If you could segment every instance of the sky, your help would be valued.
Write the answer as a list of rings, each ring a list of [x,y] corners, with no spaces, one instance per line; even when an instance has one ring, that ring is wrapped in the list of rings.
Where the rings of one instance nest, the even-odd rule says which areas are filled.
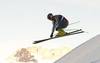
[[[99,19],[100,13],[100,0],[0,0],[0,50],[2,50],[2,52],[1,53],[6,55],[6,51],[8,51],[8,53],[11,53],[13,51],[9,51],[10,49],[14,51],[18,48],[22,47],[35,46],[51,47],[55,47],[66,46],[74,48],[90,39],[95,36],[99,34],[100,34],[100,17]],[[69,21],[69,23],[73,23],[79,21],[80,21],[80,23],[74,24],[67,27],[66,29],[81,29],[88,32],[89,33],[84,33],[76,35],[68,36],[57,39],[55,39],[48,41],[35,45],[31,44],[36,40],[39,40],[47,38],[49,38],[49,37],[51,33],[52,26],[52,22],[47,19],[47,14],[49,13],[53,13],[55,15],[60,14],[67,18]],[[69,30],[68,32],[70,32]],[[56,31],[55,33],[57,33]]]

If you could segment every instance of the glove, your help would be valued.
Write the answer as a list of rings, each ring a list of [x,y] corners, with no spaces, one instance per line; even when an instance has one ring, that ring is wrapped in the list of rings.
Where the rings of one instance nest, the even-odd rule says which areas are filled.
[[[58,31],[58,27],[57,26],[56,31]]]
[[[54,37],[53,36],[53,33],[51,33],[50,38]]]

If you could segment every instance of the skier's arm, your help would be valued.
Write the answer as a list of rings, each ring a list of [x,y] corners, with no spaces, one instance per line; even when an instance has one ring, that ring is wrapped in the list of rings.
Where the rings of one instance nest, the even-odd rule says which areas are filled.
[[[60,25],[60,22],[59,17],[55,17],[56,20],[58,25],[59,29],[62,29]]]
[[[50,36],[52,39],[55,28],[55,22],[53,20],[52,25],[53,23],[52,32]]]

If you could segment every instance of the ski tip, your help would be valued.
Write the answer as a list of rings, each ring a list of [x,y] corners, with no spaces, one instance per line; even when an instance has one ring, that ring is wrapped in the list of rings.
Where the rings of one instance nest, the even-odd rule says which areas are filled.
[[[83,29],[71,29],[73,30],[77,30],[81,31]]]
[[[78,29],[81,31],[83,29]]]
[[[33,44],[35,44],[34,41]]]
[[[34,41],[33,44],[36,44],[36,41]]]
[[[90,33],[85,31],[84,31],[84,33]]]

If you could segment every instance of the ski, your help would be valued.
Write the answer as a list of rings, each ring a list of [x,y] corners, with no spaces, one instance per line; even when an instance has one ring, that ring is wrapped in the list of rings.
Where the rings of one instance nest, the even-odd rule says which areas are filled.
[[[74,33],[78,31],[82,31],[82,29],[78,29],[80,30],[76,30],[68,33]]]
[[[65,29],[65,31],[77,30],[79,29]],[[89,33],[86,31],[84,31],[84,33]],[[82,31],[81,29],[80,31]]]
[[[72,35],[77,34],[85,32],[81,30],[83,29],[80,29],[78,30],[67,33],[64,35],[60,36],[56,36],[52,38],[43,39],[43,40],[34,41],[33,44],[36,44],[42,42],[53,39],[62,37]]]

